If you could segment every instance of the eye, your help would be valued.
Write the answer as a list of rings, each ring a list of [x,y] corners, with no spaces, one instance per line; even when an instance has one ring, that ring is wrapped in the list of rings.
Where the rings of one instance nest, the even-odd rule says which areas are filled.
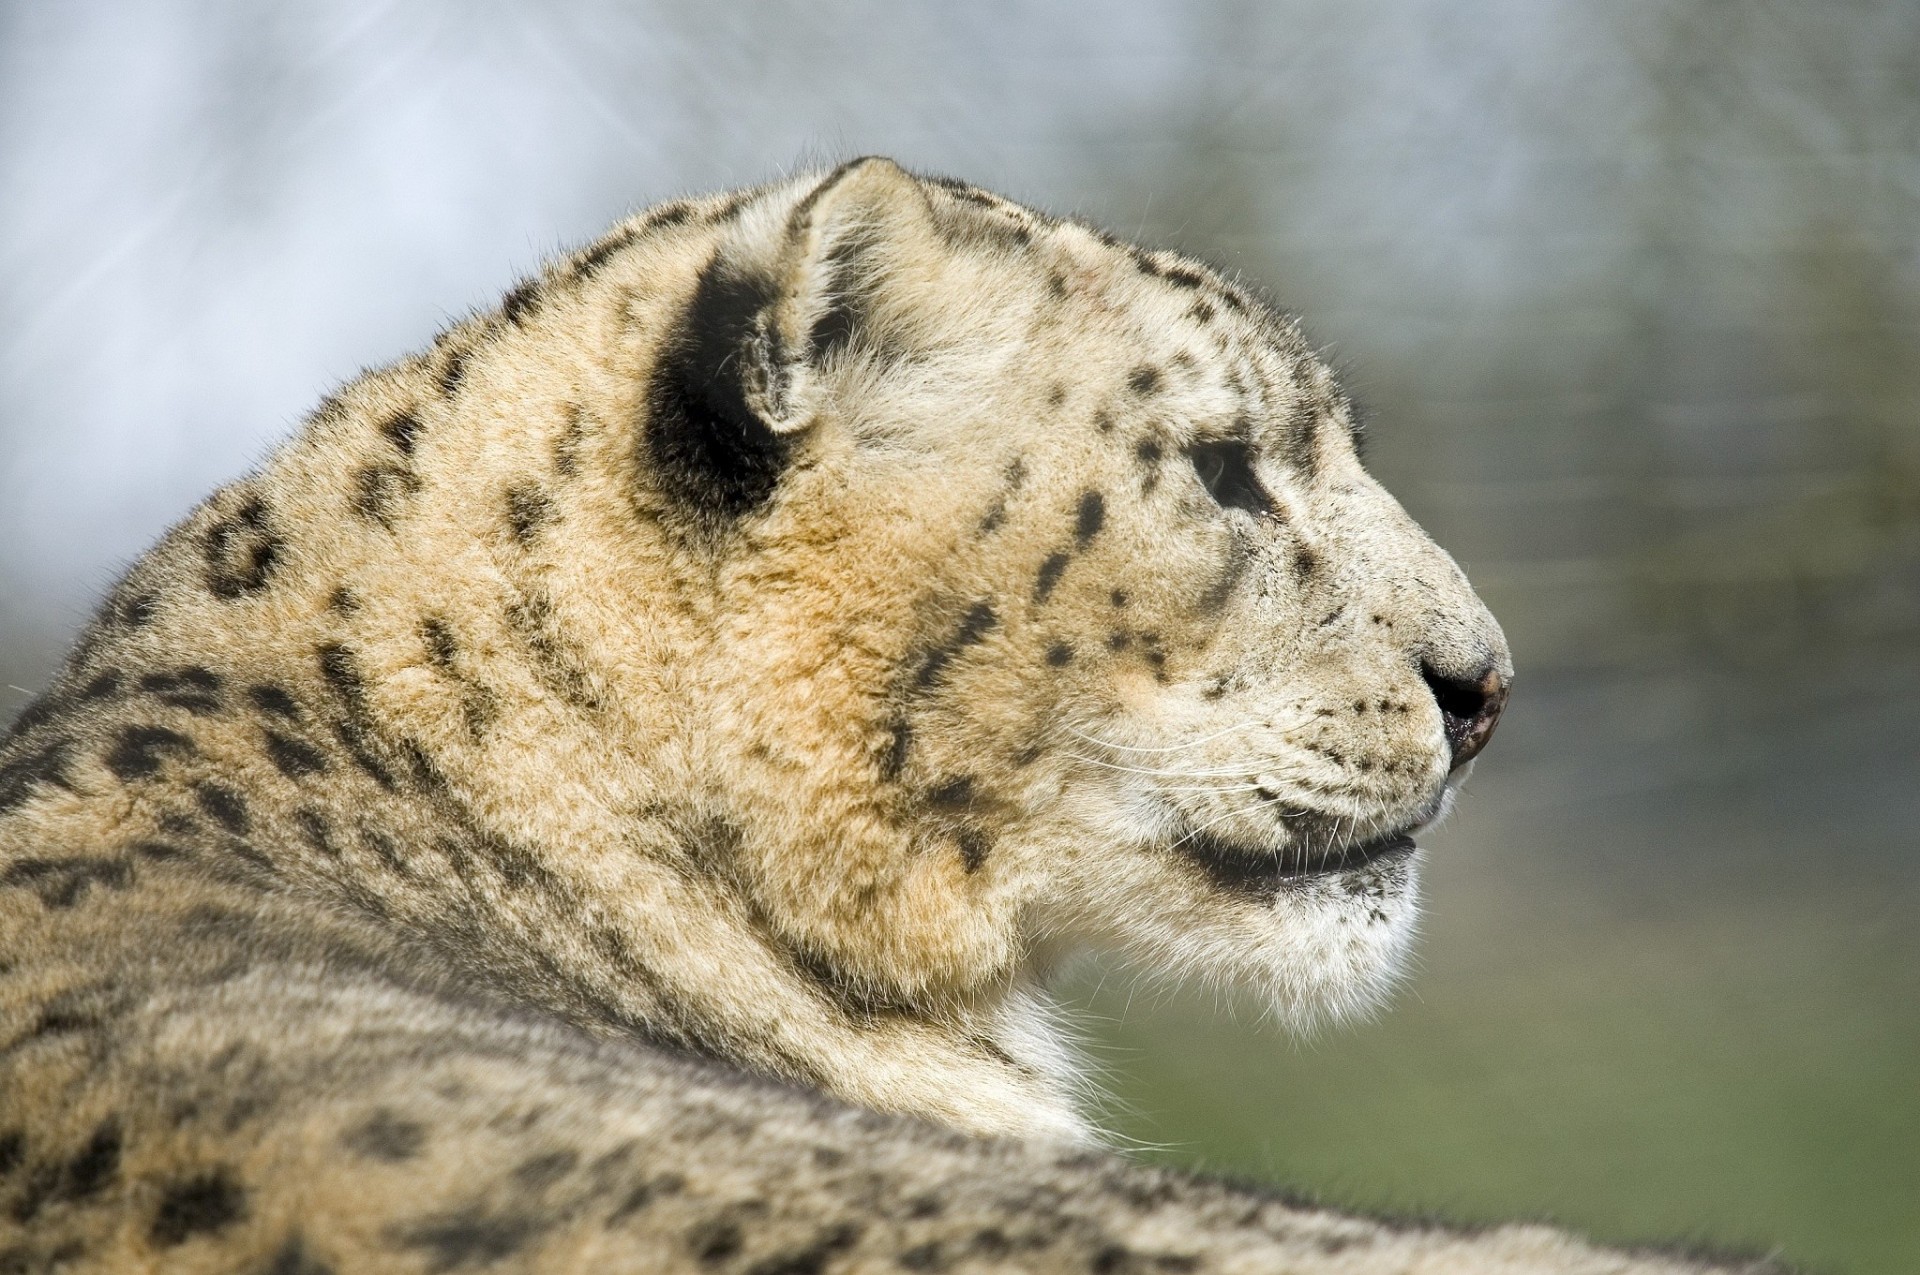
[[[1274,511],[1272,503],[1253,471],[1248,444],[1237,440],[1219,440],[1196,443],[1187,450],[1199,480],[1212,498],[1223,508],[1237,508],[1258,516],[1271,515]]]

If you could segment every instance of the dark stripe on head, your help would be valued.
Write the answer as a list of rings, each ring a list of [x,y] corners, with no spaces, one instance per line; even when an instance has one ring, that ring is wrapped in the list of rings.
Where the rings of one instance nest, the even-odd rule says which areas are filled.
[[[269,729],[265,734],[267,752],[270,760],[285,777],[296,780],[326,770],[325,757],[313,746],[299,739]]]
[[[258,710],[285,719],[297,719],[299,715],[298,705],[286,691],[278,686],[264,684],[249,687],[248,698]]]
[[[931,687],[941,680],[954,659],[966,648],[979,642],[995,627],[998,621],[993,608],[985,601],[974,603],[953,634],[926,656],[915,676],[915,685],[922,689]]]
[[[1047,601],[1070,562],[1070,555],[1063,552],[1056,552],[1043,561],[1036,578],[1032,596],[1035,603],[1043,603]]]

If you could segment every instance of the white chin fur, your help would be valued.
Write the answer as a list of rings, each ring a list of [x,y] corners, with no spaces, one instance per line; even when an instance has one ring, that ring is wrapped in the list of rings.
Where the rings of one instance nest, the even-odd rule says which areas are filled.
[[[1286,1028],[1298,1032],[1371,1014],[1381,1008],[1400,980],[1417,926],[1418,875],[1423,852],[1417,851],[1390,861],[1290,882],[1270,895],[1229,894],[1185,879],[1175,898],[1164,888],[1130,893],[1137,903],[1122,916],[1106,918],[1105,938],[1131,960],[1157,973],[1255,997]]]

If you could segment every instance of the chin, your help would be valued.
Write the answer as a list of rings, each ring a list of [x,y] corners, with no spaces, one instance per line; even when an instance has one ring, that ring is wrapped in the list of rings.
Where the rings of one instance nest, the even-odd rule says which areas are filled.
[[[1160,868],[1151,882],[1135,879],[1140,888],[1113,893],[1136,901],[1123,915],[1105,917],[1093,937],[1097,946],[1114,950],[1134,964],[1159,975],[1253,998],[1276,1020],[1297,1033],[1371,1015],[1384,1005],[1402,977],[1417,927],[1419,876],[1423,853],[1409,842],[1352,867],[1331,866],[1225,889],[1211,873]]]

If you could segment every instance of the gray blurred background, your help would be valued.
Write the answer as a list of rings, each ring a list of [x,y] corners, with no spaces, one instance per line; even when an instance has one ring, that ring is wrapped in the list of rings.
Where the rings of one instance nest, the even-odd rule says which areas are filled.
[[[1215,260],[1299,312],[1371,411],[1371,466],[1466,567],[1508,628],[1521,672],[1513,706],[1458,818],[1433,840],[1428,933],[1409,989],[1380,1023],[1292,1043],[1245,1008],[1092,965],[1068,988],[1112,1093],[1108,1120],[1148,1155],[1291,1184],[1340,1203],[1478,1218],[1548,1215],[1609,1237],[1738,1243],[1839,1271],[1920,1270],[1920,208],[1920,4],[1883,3],[1210,0],[1100,4],[298,3],[0,1],[0,722],[26,704],[115,573],[198,497],[261,457],[331,385],[425,343],[438,327],[637,205],[874,151]]]

